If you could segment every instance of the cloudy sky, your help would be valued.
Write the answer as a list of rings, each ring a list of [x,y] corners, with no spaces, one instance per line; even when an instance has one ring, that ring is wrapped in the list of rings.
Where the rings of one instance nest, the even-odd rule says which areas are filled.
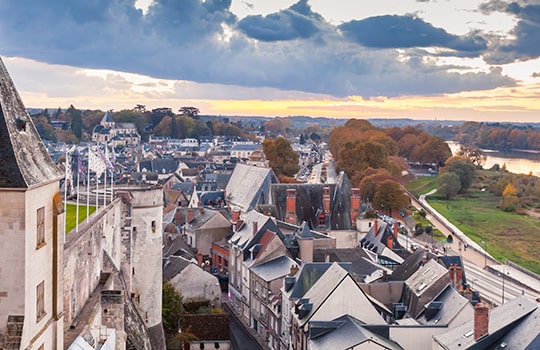
[[[143,103],[147,108],[193,106],[200,108],[202,114],[287,116],[292,115],[368,118],[452,119],[486,121],[540,121],[540,0],[486,0],[382,0],[372,1],[350,0],[64,0],[0,1],[0,53],[27,107],[68,107],[121,110]]]

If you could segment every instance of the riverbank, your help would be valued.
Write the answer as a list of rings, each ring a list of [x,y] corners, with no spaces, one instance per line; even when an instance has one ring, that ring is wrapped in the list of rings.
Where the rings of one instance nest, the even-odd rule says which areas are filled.
[[[501,262],[509,260],[540,275],[540,268],[537,255],[540,248],[540,216],[520,214],[502,211],[498,206],[500,199],[495,196],[481,186],[475,186],[464,195],[458,196],[451,200],[446,200],[433,195],[427,198],[427,202],[431,206],[477,246],[486,250],[495,259]],[[429,185],[417,181],[410,192],[417,191],[419,187],[429,188],[437,180],[433,178],[425,178],[424,182],[433,182]]]

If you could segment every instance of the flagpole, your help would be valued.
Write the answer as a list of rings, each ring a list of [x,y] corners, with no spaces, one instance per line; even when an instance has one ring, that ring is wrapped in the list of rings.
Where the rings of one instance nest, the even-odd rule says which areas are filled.
[[[66,149],[65,160],[65,170],[64,191],[64,224],[63,241],[65,244],[66,235],[67,215],[67,194],[68,168],[68,161],[70,161],[68,158],[68,153]]]
[[[88,223],[90,214],[89,212],[90,200],[90,166],[88,166],[87,173],[87,185],[86,183],[87,191],[87,215],[86,220]]]
[[[78,232],[79,216],[79,172],[80,174],[79,167],[81,163],[80,160],[80,153],[78,153],[78,160],[77,179],[77,193],[76,212],[76,232]]]

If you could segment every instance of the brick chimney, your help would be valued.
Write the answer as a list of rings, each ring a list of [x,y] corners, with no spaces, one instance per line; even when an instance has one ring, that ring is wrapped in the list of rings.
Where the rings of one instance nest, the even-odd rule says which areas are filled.
[[[360,213],[361,205],[360,189],[358,188],[352,188],[350,192],[350,214],[352,226],[355,230],[356,228],[356,219],[359,213]]]
[[[449,267],[449,276],[450,282],[455,289],[456,286],[456,266],[455,264],[451,264]]]
[[[462,289],[463,270],[461,266],[457,266],[456,264],[456,271],[455,269],[456,277],[455,276],[456,283],[455,288],[459,290]]]
[[[378,233],[378,218],[375,218],[374,223],[374,237],[376,237]]]
[[[476,341],[489,333],[489,309],[487,304],[481,302],[475,305],[474,314],[474,340]]]
[[[203,256],[201,251],[199,250],[197,253],[197,262],[199,266],[200,267],[201,267],[203,262],[202,259],[203,261]]]
[[[328,187],[324,187],[323,190],[323,205],[324,213],[328,215],[330,212],[330,188]]]
[[[240,209],[238,207],[234,207],[232,210],[231,218],[231,222],[237,222],[240,217]]]
[[[399,232],[398,229],[398,223],[396,220],[394,223],[394,235],[396,238],[397,240]]]
[[[286,194],[286,214],[285,221],[288,223],[296,224],[297,222],[296,207],[296,189],[287,189]]]
[[[388,235],[387,240],[387,246],[389,249],[393,249],[393,237],[390,235]]]

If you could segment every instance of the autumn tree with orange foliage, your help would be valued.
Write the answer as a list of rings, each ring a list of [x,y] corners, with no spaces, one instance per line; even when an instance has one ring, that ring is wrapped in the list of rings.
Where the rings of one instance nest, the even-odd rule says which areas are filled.
[[[267,160],[269,161],[269,165],[273,170],[276,175],[280,178],[284,176],[287,177],[292,177],[300,170],[298,153],[293,150],[289,141],[283,137],[279,137],[274,140],[270,139],[266,139],[263,143],[263,151]]]

